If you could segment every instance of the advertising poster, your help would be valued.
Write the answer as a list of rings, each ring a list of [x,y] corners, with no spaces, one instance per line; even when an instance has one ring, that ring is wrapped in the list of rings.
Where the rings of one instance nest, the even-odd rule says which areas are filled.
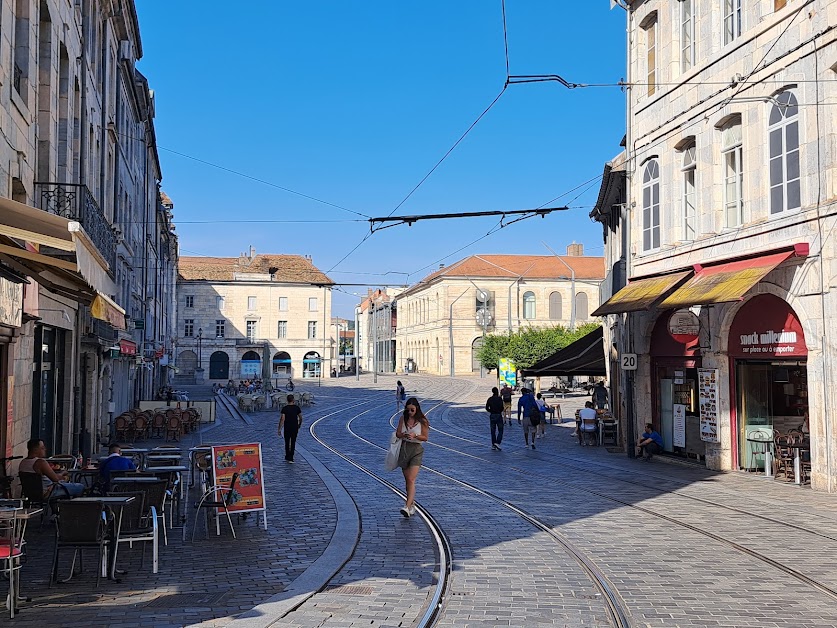
[[[718,431],[718,395],[719,373],[718,369],[702,369],[697,369],[698,375],[699,412],[700,420],[700,437],[702,441],[715,443],[720,442]]]
[[[212,446],[212,456],[216,485],[229,486],[233,473],[239,473],[238,477],[228,509],[231,513],[236,512],[266,511],[261,450],[260,443]],[[223,499],[224,495],[219,495],[218,500]],[[219,509],[219,513],[223,513],[223,509]]]
[[[686,406],[682,404],[673,404],[673,446],[678,447],[685,447],[686,435]]]
[[[513,388],[517,385],[516,376],[516,366],[514,362],[507,358],[500,358],[498,367],[499,375],[499,382],[501,387],[505,384]]]

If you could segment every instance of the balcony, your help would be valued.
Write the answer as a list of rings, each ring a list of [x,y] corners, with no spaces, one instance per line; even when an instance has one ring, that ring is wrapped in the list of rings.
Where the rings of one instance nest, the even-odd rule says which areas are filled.
[[[36,184],[36,192],[40,199],[40,209],[49,213],[71,220],[79,222],[88,236],[104,259],[109,263],[111,275],[113,274],[116,260],[116,235],[88,188],[84,185],[63,183],[47,183],[41,182]]]

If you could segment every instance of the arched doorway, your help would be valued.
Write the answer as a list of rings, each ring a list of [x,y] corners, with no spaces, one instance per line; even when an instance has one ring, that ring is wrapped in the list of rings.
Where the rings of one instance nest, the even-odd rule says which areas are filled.
[[[484,338],[478,336],[472,343],[472,372],[477,372],[481,370],[481,365],[480,361],[478,357],[479,352],[482,347],[484,343]]]
[[[259,377],[261,373],[261,357],[256,351],[247,351],[243,356],[241,361],[240,374],[242,378],[248,378]]]
[[[209,365],[209,379],[229,379],[229,357],[226,352],[220,351],[211,353]]]
[[[193,376],[197,367],[198,359],[197,361],[197,356],[192,350],[185,350],[178,355],[177,362],[177,367],[182,375]]]
[[[272,360],[272,372],[274,377],[280,377],[291,376],[292,372],[291,363],[291,358],[288,352],[281,351],[274,354]]]
[[[316,352],[312,351],[305,354],[303,361],[303,378],[316,378],[320,377],[321,362],[320,355]]]

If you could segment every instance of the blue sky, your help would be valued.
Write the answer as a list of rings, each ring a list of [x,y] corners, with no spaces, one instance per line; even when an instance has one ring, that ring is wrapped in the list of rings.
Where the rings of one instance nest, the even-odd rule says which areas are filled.
[[[602,255],[602,230],[587,217],[598,192],[598,182],[576,199],[587,185],[555,201],[575,209],[516,223],[447,258],[457,250],[495,228],[497,218],[442,220],[389,228],[371,235],[347,260],[339,261],[370,232],[365,216],[383,217],[391,212],[495,98],[503,87],[506,75],[501,0],[423,0],[419,2],[320,0],[232,3],[215,0],[200,3],[142,0],[138,6],[145,58],[138,64],[156,93],[156,125],[165,190],[174,201],[182,255],[233,256],[253,245],[258,252],[310,254],[315,264],[337,282],[377,285],[416,282],[443,262],[448,264],[474,253],[549,254],[542,241],[561,254],[571,241],[584,242],[586,254]],[[617,87],[568,90],[552,82],[511,86],[454,151],[394,215],[536,208],[601,174],[604,163],[617,154],[624,131],[624,97]],[[624,11],[610,8],[608,0],[506,0],[510,74],[556,74],[577,83],[615,83],[624,76]],[[356,297],[335,291],[334,315],[350,316]],[[283,187],[353,210],[354,214],[274,187]],[[268,185],[195,161],[199,159],[274,184]],[[363,286],[344,286],[345,292],[366,293]]]

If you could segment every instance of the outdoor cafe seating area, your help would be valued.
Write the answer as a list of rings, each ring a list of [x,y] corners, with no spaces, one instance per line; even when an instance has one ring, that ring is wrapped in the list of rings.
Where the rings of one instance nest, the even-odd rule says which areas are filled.
[[[122,447],[122,456],[134,460],[136,471],[112,471],[107,486],[101,480],[98,467],[105,457],[82,464],[79,458],[69,455],[58,455],[46,459],[55,471],[67,471],[69,481],[84,484],[85,490],[81,496],[71,498],[57,487],[45,498],[41,476],[36,473],[20,473],[22,496],[18,499],[0,500],[0,566],[9,586],[5,607],[13,618],[27,603],[26,595],[33,582],[48,581],[48,589],[59,589],[80,582],[86,590],[97,590],[107,582],[118,582],[137,573],[137,555],[141,572],[156,574],[161,571],[161,559],[171,542],[177,538],[179,547],[187,540],[187,520],[192,528],[191,540],[200,527],[208,538],[212,527],[220,534],[220,520],[225,518],[235,538],[235,528],[227,506],[235,489],[238,473],[225,486],[217,486],[213,474],[211,447],[200,445],[187,449],[174,445],[159,444],[153,447],[142,447],[133,442]],[[187,508],[190,486],[192,491],[193,508]],[[127,574],[123,568],[130,559],[131,571]],[[217,525],[210,524],[213,516]]]
[[[287,402],[288,392],[274,390],[268,393],[239,393],[234,396],[237,400],[239,409],[245,412],[258,412],[273,409],[280,411]],[[301,407],[306,407],[314,404],[314,395],[310,392],[304,392],[295,394]]]
[[[748,470],[764,470],[765,477],[801,485],[810,482],[811,467],[810,450],[810,434],[799,429],[791,429],[784,432],[773,428],[772,433],[765,430],[755,429],[748,433],[747,437],[749,453],[746,463]]]
[[[201,411],[194,408],[164,407],[146,410],[138,409],[133,409],[121,414],[114,419],[115,436],[117,441],[122,442],[142,441],[152,438],[163,438],[167,441],[179,441],[182,435],[196,431],[201,420]]]
[[[597,415],[596,419],[581,419],[580,414],[580,408],[575,414],[576,428],[580,445],[585,445],[600,446],[608,444],[618,446],[619,433],[618,426],[618,421],[609,409],[600,409],[596,410]]]

